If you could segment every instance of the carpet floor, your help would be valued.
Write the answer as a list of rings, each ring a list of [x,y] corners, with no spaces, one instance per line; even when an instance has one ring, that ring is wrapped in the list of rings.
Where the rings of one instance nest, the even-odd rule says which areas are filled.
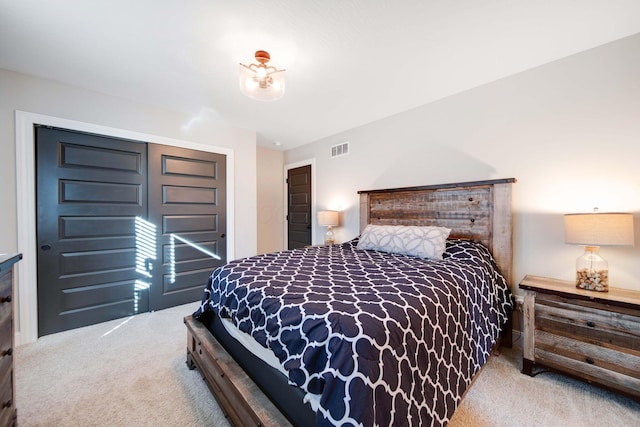
[[[197,371],[186,368],[186,330],[181,319],[195,310],[197,304],[193,303],[42,337],[37,342],[17,347],[15,354],[16,400],[19,426],[229,426],[227,421]],[[544,373],[532,378],[519,374],[521,353],[517,346],[491,358],[465,397],[450,423],[449,427],[548,426],[640,426],[640,403],[556,374]]]

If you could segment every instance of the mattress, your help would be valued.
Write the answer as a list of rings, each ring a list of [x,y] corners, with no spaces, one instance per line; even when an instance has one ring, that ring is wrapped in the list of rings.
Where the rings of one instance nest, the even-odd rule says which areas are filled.
[[[279,371],[286,376],[287,372],[282,366],[273,352],[267,348],[263,347],[248,334],[236,327],[231,320],[227,318],[228,319],[222,319],[222,324],[227,333],[241,345],[255,356],[267,363],[271,367]]]
[[[236,341],[257,358],[269,365],[273,369],[279,371],[284,376],[283,381],[285,381],[288,374],[287,370],[283,366],[273,352],[269,349],[262,346],[248,334],[242,331],[237,327],[233,323],[230,319],[222,319],[221,322],[226,332]],[[314,412],[319,408],[320,402],[319,395],[315,394],[307,393],[303,397],[302,402],[308,404]]]
[[[193,316],[197,318],[210,311],[236,326],[244,340],[269,350],[279,363],[273,363],[286,373],[289,383],[315,399],[317,425],[446,425],[474,375],[486,361],[513,304],[511,295],[488,250],[480,244],[466,241],[448,241],[443,260],[438,261],[357,249],[357,240],[340,245],[297,249],[238,260],[216,269],[207,284],[201,307]]]

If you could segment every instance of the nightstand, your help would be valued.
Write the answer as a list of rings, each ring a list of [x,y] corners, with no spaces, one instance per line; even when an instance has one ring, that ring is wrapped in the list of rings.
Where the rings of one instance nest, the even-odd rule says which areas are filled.
[[[525,291],[523,309],[524,313],[523,373],[532,376],[536,374],[536,368],[545,368],[563,373],[629,396],[640,402],[640,291],[609,288],[609,292],[596,292],[577,289],[574,282],[527,275],[518,286]]]

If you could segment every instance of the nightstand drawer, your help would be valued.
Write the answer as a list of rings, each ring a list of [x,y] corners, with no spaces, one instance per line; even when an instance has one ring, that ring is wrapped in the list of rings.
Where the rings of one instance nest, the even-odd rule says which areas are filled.
[[[620,351],[578,340],[538,330],[536,334],[535,358],[545,364],[549,361],[555,359],[555,355],[562,358],[564,364],[568,363],[566,359],[572,359],[571,366],[577,368],[578,372],[597,371],[604,370],[617,380],[613,383],[627,383],[634,384],[634,390],[640,393],[640,355]],[[602,378],[602,373],[597,376]]]
[[[593,307],[589,302],[569,299],[553,295],[540,295],[536,298],[535,311],[535,324],[536,330],[548,331],[554,334],[576,339],[611,348],[620,348],[630,350],[640,356],[640,317],[631,315],[629,310],[613,310],[610,306],[608,311]]]

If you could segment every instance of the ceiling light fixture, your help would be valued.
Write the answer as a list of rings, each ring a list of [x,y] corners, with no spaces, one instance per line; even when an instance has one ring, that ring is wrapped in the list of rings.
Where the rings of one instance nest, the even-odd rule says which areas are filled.
[[[253,99],[264,101],[270,101],[280,99],[285,93],[284,69],[280,70],[272,66],[267,65],[270,59],[269,53],[262,50],[255,51],[255,58],[258,63],[254,63],[247,65],[240,63],[239,84],[240,89],[244,94]]]

